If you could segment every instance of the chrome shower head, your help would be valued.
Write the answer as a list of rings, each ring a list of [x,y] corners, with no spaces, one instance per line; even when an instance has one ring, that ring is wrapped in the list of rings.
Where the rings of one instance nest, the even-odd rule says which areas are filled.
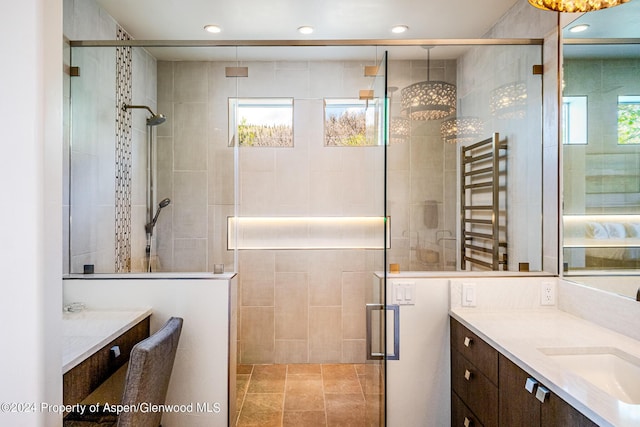
[[[149,106],[141,105],[130,105],[126,104],[122,106],[124,110],[131,109],[144,109],[148,110],[151,114],[151,116],[147,118],[146,122],[148,126],[155,126],[163,123],[166,121],[166,117],[162,114],[157,114],[152,111]]]
[[[153,234],[153,230],[155,226],[161,210],[166,207],[172,202],[169,198],[164,198],[159,204],[155,214],[153,218],[150,222],[145,225],[145,230],[148,235],[152,235]]]
[[[166,121],[166,117],[162,114],[155,114],[148,118],[147,119],[147,125],[150,126],[154,126],[159,125],[165,122]]]

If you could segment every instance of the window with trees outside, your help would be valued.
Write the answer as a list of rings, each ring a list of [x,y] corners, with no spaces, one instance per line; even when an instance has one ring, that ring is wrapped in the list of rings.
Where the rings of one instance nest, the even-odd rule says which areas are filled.
[[[339,146],[343,147],[370,146],[383,144],[380,132],[381,110],[378,100],[374,99],[363,100],[359,99],[328,99],[324,99],[324,134],[325,146]]]
[[[564,96],[562,110],[562,144],[587,144],[587,96]]]
[[[640,144],[640,96],[618,96],[618,144],[624,145],[635,144]]]
[[[240,147],[293,147],[293,98],[229,98],[229,146],[236,146],[236,138]]]

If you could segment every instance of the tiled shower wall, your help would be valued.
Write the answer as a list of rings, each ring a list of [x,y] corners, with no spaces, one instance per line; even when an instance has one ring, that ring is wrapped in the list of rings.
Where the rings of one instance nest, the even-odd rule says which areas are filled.
[[[441,238],[455,238],[457,222],[456,145],[443,143],[440,131],[441,120],[421,121],[413,120],[411,124],[410,135],[403,142],[390,144],[388,152],[388,207],[392,222],[391,248],[389,252],[389,262],[398,263],[402,271],[455,270],[456,246],[454,241]],[[388,69],[388,87],[399,88],[391,94],[390,119],[401,116],[401,91],[406,86],[427,79],[426,49],[425,60],[390,61]],[[456,61],[432,59],[429,63],[429,75],[431,79],[456,84]],[[437,260],[418,256],[426,250],[437,254]],[[429,205],[436,207],[430,210]]]
[[[637,145],[618,145],[618,131],[617,122],[618,96],[640,95],[640,82],[638,78],[640,67],[640,60],[631,58],[617,59],[612,58],[574,59],[569,58],[564,60],[564,80],[566,84],[563,92],[563,96],[587,96],[588,127],[587,131],[588,145],[567,145],[563,147],[564,177],[564,208],[566,214],[603,213],[635,213],[640,203],[640,192],[634,191],[638,187],[633,175],[637,174],[640,149]],[[591,193],[586,189],[587,165],[601,170],[605,167],[610,170],[627,171],[616,178],[620,184],[619,193]],[[605,176],[592,175],[588,178],[593,182],[603,181],[610,177]]]
[[[65,132],[64,201],[63,229],[67,231],[71,219],[70,240],[64,239],[64,273],[82,273],[84,264],[94,264],[96,273],[112,273],[116,271],[116,239],[118,234],[116,230],[116,114],[122,106],[116,105],[116,48],[74,48],[71,52],[71,65],[80,67],[80,77],[67,77],[71,96],[65,100]],[[126,224],[131,226],[125,254],[131,258],[122,264],[136,272],[142,269],[146,242],[144,228],[146,220],[146,111],[134,110],[131,117],[131,142],[127,150],[126,168],[131,181],[129,189]],[[64,35],[71,40],[116,40],[118,24],[93,1],[64,0]],[[153,110],[156,106],[156,59],[142,48],[132,48],[131,53],[131,103],[149,105]]]
[[[501,209],[501,215],[506,213],[506,233],[508,245],[509,270],[517,271],[520,263],[529,263],[530,271],[541,271],[543,267],[542,252],[543,238],[542,233],[543,189],[543,111],[542,107],[543,93],[542,76],[532,74],[533,65],[543,65],[543,49],[539,46],[483,46],[470,49],[458,59],[458,94],[460,108],[464,114],[480,117],[484,122],[486,138],[496,131],[507,141],[506,192],[506,202]],[[491,38],[516,37],[531,38],[542,38],[555,31],[557,17],[552,14],[538,11],[524,2],[514,5],[484,37]],[[493,90],[501,86],[515,82],[523,83],[526,87],[526,102],[519,115],[507,118],[492,114],[489,107]],[[551,206],[553,187],[544,191],[551,198],[544,203]],[[548,67],[545,72],[553,77],[555,70]],[[553,229],[553,219],[548,217],[547,225]],[[553,145],[557,141],[547,140],[546,144]],[[549,87],[549,94],[554,97],[553,88]],[[545,235],[545,239],[554,239],[553,235]]]
[[[170,126],[159,129],[159,197],[172,197],[171,214],[161,218],[158,239],[162,263],[176,271],[211,271],[214,263],[224,262],[229,270],[233,267],[233,253],[226,250],[226,221],[234,212],[234,149],[228,146],[227,97],[294,97],[294,148],[240,148],[239,153],[239,215],[244,216],[380,216],[384,213],[383,174],[384,147],[323,147],[323,97],[357,97],[358,90],[371,86],[373,79],[364,77],[364,64],[357,61],[331,63],[274,61],[242,63],[249,67],[249,79],[232,79],[224,77],[224,67],[235,63],[211,62],[159,62],[159,107],[170,115]],[[373,271],[382,269],[382,252],[373,250],[240,250],[238,262],[240,284],[239,359],[243,363],[365,362],[365,295],[373,283]]]
[[[640,60],[632,58],[617,59],[613,58],[592,58],[588,59],[566,58],[563,65],[565,86],[563,96],[587,96],[587,137],[589,142],[585,145],[563,145],[563,176],[564,214],[612,214],[636,213],[640,204],[640,196],[636,175],[640,165],[640,147],[632,144],[624,145],[618,144],[618,129],[617,122],[618,96],[636,95],[640,93],[640,82],[638,78],[640,67]],[[584,248],[574,248],[565,252],[563,261],[569,264],[571,268],[585,267],[586,261]],[[564,229],[564,236],[584,236],[584,229]],[[593,191],[594,183],[606,189]],[[612,185],[608,182],[614,182],[618,192],[611,191]],[[606,175],[618,170],[619,175]]]

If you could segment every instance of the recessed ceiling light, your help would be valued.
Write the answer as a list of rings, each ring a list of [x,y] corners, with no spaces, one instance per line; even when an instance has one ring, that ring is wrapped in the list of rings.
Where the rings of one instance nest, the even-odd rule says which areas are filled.
[[[310,26],[302,26],[298,28],[298,32],[302,34],[311,34],[314,32],[314,28]]]
[[[590,25],[586,24],[580,24],[570,28],[569,31],[573,33],[577,33],[582,32],[588,29]]]
[[[394,33],[398,34],[406,32],[409,28],[408,26],[404,25],[397,25],[393,27],[392,27],[391,31]]]
[[[209,24],[211,25],[205,25],[204,28],[207,32],[214,33],[219,33],[221,32],[221,28],[217,25],[213,25]]]

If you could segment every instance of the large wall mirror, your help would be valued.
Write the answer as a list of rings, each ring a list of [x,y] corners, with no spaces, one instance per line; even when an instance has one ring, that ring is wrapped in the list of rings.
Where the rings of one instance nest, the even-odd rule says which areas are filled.
[[[640,18],[640,1],[634,1],[615,8],[585,14],[564,27],[562,115],[563,211],[563,256],[564,274],[569,279],[596,286],[636,299],[640,280],[640,27],[636,24]]]

